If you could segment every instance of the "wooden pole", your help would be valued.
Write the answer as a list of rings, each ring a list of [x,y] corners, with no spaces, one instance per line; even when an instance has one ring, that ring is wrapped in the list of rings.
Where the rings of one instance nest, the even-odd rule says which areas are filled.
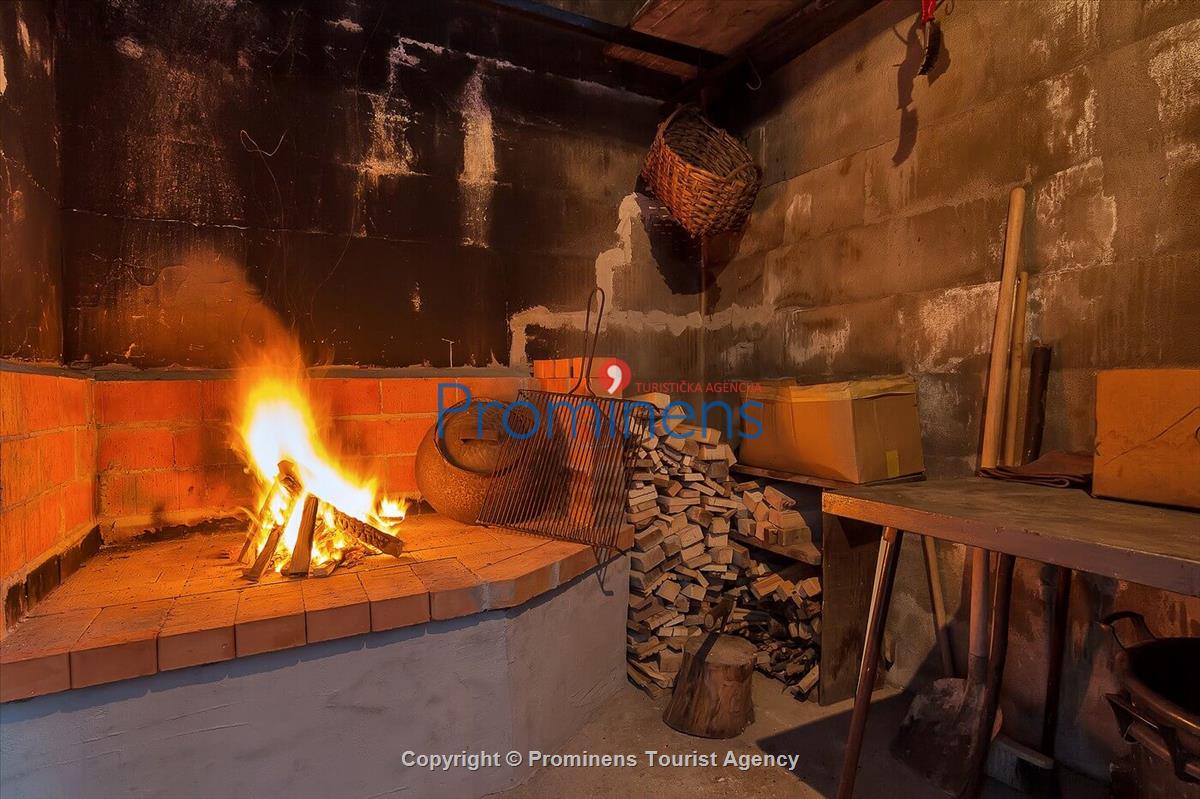
[[[837,799],[852,799],[866,724],[878,668],[879,653],[881,646],[896,573],[903,532],[888,526],[882,534],[867,621],[864,648],[838,788],[836,795]]]
[[[1028,463],[1040,457],[1045,417],[1045,402],[1052,351],[1050,346],[1035,345],[1032,349],[1030,361],[1030,374],[1026,407],[1026,416],[1022,454],[1022,463]]]
[[[992,738],[992,731],[996,716],[1007,651],[1010,606],[1015,559],[1013,555],[999,554],[998,561],[991,634],[991,649],[988,664],[985,688],[968,756],[968,775],[967,782],[958,794],[959,799],[974,799],[979,796],[985,779],[985,766]]]
[[[922,540],[935,629],[935,634],[945,677],[955,677],[955,668],[952,649],[947,628],[945,606],[935,542],[931,536],[923,535]]]
[[[1025,204],[1025,190],[1019,186],[1011,191],[1008,221],[998,302],[993,334],[984,415],[980,468],[989,468],[998,465],[1001,448],[1005,397],[1012,332],[1013,307]],[[988,637],[989,568],[987,551],[974,547],[971,551],[971,602],[969,636],[969,655],[967,673],[968,686],[982,686],[988,653]]]
[[[1013,312],[1025,201],[1025,190],[1019,186],[1011,191],[1008,221],[997,309],[993,333],[984,417],[982,447],[979,466],[984,469],[998,466],[1002,439],[1002,427],[1005,416],[1004,405],[1012,332]]]
[[[1027,311],[1028,281],[1028,273],[1023,271],[1019,275],[1015,294],[1013,328],[1006,398],[1006,416],[1004,428],[1004,452],[1003,461],[1007,466],[1020,465],[1020,460],[1023,438],[1018,429],[1020,418],[1020,393],[1022,370],[1025,354],[1025,335]]]

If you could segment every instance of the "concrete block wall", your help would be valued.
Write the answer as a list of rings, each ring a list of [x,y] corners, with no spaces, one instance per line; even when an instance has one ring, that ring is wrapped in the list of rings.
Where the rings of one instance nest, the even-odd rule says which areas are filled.
[[[1200,296],[1200,71],[1200,6],[1190,3],[1074,0],[1054,3],[964,2],[942,10],[945,50],[932,76],[917,77],[916,4],[881,3],[777,72],[762,89],[718,110],[745,136],[764,173],[764,185],[736,258],[720,269],[707,290],[704,348],[707,374],[733,379],[793,376],[816,380],[896,372],[910,372],[917,380],[927,464],[932,477],[965,474],[974,468],[1010,189],[1020,184],[1029,192],[1020,267],[1031,272],[1028,334],[1055,346],[1047,409],[1046,449],[1091,450],[1095,371],[1107,367],[1200,365],[1195,297]],[[1114,687],[1110,651],[1092,624],[1099,615],[1116,608],[1142,609],[1160,633],[1200,633],[1200,601],[1084,576],[1075,586],[1072,635],[1059,751],[1066,761],[1102,777],[1120,744],[1100,693]],[[1005,706],[1011,732],[1035,741],[1046,647],[1049,571],[1022,562],[1018,567]],[[891,615],[892,680],[911,685],[934,647],[919,546],[915,539],[904,550],[901,580]],[[943,547],[945,588],[957,612],[955,644],[965,648],[961,548]]]
[[[84,537],[95,525],[96,434],[91,381],[68,375],[0,370],[0,585],[7,586],[47,558]]]

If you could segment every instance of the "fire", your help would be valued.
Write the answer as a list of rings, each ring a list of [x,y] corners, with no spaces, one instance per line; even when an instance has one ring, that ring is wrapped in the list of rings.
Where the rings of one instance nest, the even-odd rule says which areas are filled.
[[[316,522],[312,526],[311,566],[316,570],[337,565],[352,549],[362,549],[362,541],[348,532],[342,514],[392,536],[406,515],[407,503],[403,498],[382,496],[375,480],[356,474],[337,460],[319,432],[302,372],[289,372],[274,367],[248,369],[242,386],[241,419],[236,427],[241,451],[261,487],[258,516],[253,521],[251,557],[260,553],[276,529],[283,528],[269,566],[280,572],[291,560],[303,527],[303,509],[310,494],[318,499]],[[281,467],[291,476],[287,483],[300,489],[294,492],[280,483]]]

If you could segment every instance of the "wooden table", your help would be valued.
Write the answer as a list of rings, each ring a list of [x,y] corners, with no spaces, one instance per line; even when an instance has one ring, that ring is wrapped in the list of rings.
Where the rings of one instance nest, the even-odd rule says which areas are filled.
[[[867,622],[856,696],[838,793],[839,799],[848,799],[852,793],[896,568],[903,531],[911,531],[939,539],[1200,597],[1200,514],[1093,498],[1081,490],[1045,488],[974,477],[858,488],[824,493],[822,508],[827,514],[883,527]]]

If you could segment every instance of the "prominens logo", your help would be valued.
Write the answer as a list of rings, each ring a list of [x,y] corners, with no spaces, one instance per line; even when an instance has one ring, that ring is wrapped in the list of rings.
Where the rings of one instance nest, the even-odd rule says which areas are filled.
[[[617,395],[631,382],[632,374],[630,367],[625,361],[615,358],[609,358],[602,366],[602,373],[605,379],[604,388],[607,394]]]
[[[475,401],[468,386],[458,383],[439,383],[436,435],[444,438],[446,419],[453,414],[475,412],[478,437],[483,437],[484,414],[492,408],[499,412],[501,424],[506,436],[522,441],[540,432],[547,436],[554,436],[556,426],[573,438],[583,428],[589,437],[631,435],[633,417],[645,418],[649,431],[668,438],[685,440],[695,437],[694,427],[706,428],[718,424],[728,440],[738,429],[742,439],[756,439],[763,434],[762,420],[749,412],[765,407],[757,400],[747,400],[734,407],[721,400],[703,402],[699,407],[685,401],[670,401],[662,408],[645,399],[624,399],[619,413],[609,413],[601,409],[600,404],[611,400],[574,397],[562,400],[552,399],[541,408],[523,396],[512,402],[501,402],[482,399]],[[605,362],[604,370],[609,382],[605,387],[615,393],[629,382],[629,366],[617,358]],[[521,421],[514,428],[513,415]]]

